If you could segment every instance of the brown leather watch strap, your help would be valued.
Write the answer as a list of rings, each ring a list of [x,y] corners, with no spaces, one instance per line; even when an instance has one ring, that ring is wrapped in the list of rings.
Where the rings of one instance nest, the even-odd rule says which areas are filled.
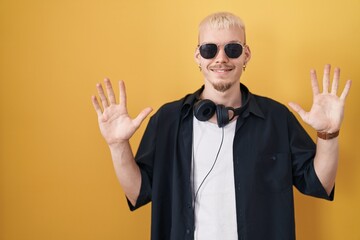
[[[317,132],[317,136],[322,139],[327,140],[333,139],[334,138],[338,136],[339,134],[339,130],[333,133],[321,132]]]

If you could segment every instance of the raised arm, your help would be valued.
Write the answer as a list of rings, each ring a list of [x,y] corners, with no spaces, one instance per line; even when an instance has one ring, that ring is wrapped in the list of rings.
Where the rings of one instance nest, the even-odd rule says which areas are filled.
[[[101,133],[108,145],[110,150],[116,175],[127,197],[132,204],[135,205],[140,191],[141,183],[141,179],[140,170],[134,159],[134,156],[129,143],[129,140],[137,130],[144,119],[149,115],[152,110],[151,108],[147,108],[141,111],[137,117],[132,120],[128,114],[126,103],[126,93],[125,86],[123,81],[119,81],[120,97],[120,103],[117,104],[115,95],[111,83],[109,79],[105,79],[104,82],[107,94],[107,98],[104,92],[103,88],[101,84],[96,85],[100,100],[101,105],[95,96],[92,96],[92,102],[98,117],[99,126]]]
[[[324,69],[323,82],[323,92],[320,93],[316,74],[315,70],[311,70],[311,79],[313,95],[313,104],[310,111],[307,112],[297,104],[293,102],[289,103],[290,107],[299,114],[303,121],[313,127],[318,133],[317,146],[314,164],[315,170],[320,181],[329,195],[334,187],[338,163],[338,135],[344,115],[344,109],[345,101],[351,86],[351,80],[347,81],[344,89],[339,98],[337,94],[340,75],[340,68],[335,68],[331,90],[329,93],[330,81],[330,65],[326,65]],[[324,138],[331,138],[329,139],[322,139]]]

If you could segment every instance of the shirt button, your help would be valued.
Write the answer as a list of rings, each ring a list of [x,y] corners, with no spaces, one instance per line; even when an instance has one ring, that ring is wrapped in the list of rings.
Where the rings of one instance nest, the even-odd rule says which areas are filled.
[[[189,234],[190,234],[190,230],[188,229],[186,229],[186,233]]]

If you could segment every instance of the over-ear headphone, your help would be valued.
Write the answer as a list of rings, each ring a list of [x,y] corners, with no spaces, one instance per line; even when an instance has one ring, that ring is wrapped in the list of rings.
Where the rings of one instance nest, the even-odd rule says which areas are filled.
[[[208,99],[204,99],[199,101],[194,104],[194,116],[200,121],[208,121],[216,112],[217,119],[217,123],[220,128],[225,126],[226,125],[236,116],[240,114],[240,108],[225,107],[225,106],[221,104],[217,105],[212,101]],[[229,116],[229,111],[233,112],[232,116]]]

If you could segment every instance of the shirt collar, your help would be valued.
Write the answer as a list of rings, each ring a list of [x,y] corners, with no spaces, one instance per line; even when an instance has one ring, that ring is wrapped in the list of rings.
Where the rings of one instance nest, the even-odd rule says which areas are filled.
[[[256,101],[253,94],[252,94],[244,84],[240,83],[240,88],[242,95],[242,101],[243,103],[241,107],[241,117],[245,118],[249,116],[251,112],[252,113],[257,116],[264,119],[265,117],[262,111]],[[187,117],[196,101],[199,99],[201,94],[204,89],[204,84],[202,87],[192,94],[186,95],[181,109],[182,117],[183,118]]]

